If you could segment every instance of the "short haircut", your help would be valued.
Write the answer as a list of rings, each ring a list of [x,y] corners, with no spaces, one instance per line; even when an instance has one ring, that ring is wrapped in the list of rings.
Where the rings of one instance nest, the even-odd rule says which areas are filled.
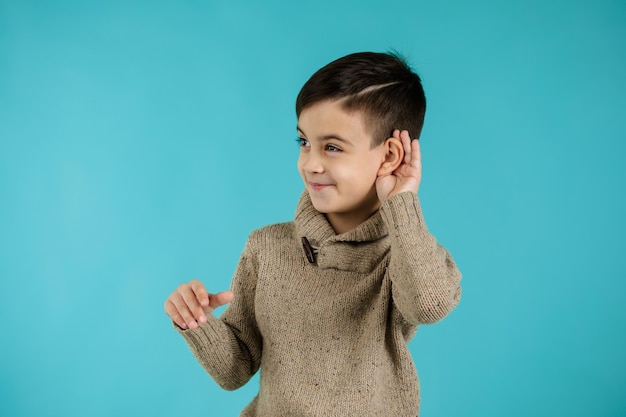
[[[419,138],[423,125],[426,103],[420,77],[411,69],[404,59],[394,52],[388,53],[361,52],[348,55],[331,62],[314,73],[301,89],[296,100],[296,114],[298,118],[302,111],[308,107],[319,102],[340,100],[345,111],[362,111],[367,130],[372,134],[373,146],[377,146],[390,137],[395,129],[408,130],[412,138]]]

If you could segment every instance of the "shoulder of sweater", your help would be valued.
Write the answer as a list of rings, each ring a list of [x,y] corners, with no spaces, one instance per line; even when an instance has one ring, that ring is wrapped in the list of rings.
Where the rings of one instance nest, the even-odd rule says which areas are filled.
[[[280,223],[271,224],[252,231],[248,239],[251,244],[259,243],[263,241],[279,239],[290,238],[294,237],[295,224],[293,221]]]

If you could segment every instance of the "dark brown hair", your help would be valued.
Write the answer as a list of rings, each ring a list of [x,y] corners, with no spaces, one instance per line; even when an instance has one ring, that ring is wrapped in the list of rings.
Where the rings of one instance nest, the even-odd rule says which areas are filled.
[[[384,53],[362,52],[348,55],[332,62],[315,72],[300,90],[296,100],[296,114],[298,118],[302,111],[313,104],[328,100],[340,100],[345,111],[359,111],[363,113],[366,127],[372,135],[373,141],[372,146],[377,146],[389,138],[395,129],[408,130],[412,138],[419,138],[423,124],[426,105],[425,97],[420,78],[397,53]]]

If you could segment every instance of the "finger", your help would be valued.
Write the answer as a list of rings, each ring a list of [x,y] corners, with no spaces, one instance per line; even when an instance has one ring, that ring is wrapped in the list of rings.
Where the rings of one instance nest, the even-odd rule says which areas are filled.
[[[194,329],[196,328],[198,324],[194,318],[192,312],[186,302],[178,291],[177,289],[168,299],[172,306],[169,310],[170,312],[169,314],[172,319],[180,317],[182,320],[181,327],[185,329],[187,328]]]
[[[411,164],[416,166],[421,163],[421,147],[418,139],[415,139],[411,141],[411,149],[412,147],[411,155],[412,159]]]
[[[196,321],[192,312],[186,302],[180,294],[177,292],[170,297],[170,301],[171,301],[176,311],[182,318],[182,319],[186,325],[185,328],[195,329],[198,325],[197,321]]]
[[[164,303],[164,308],[167,314],[172,320],[175,324],[179,326],[180,328],[185,329],[188,327],[184,319],[179,313],[172,301],[169,299]]]
[[[205,287],[199,280],[193,280],[189,283],[191,288],[195,295],[198,302],[201,306],[205,307],[209,305],[209,295]]]
[[[210,296],[210,302],[209,306],[211,309],[215,309],[232,301],[234,297],[234,293],[231,291],[224,291]]]
[[[400,134],[400,136],[404,150],[405,155],[404,156],[404,162],[408,164],[410,164],[412,159],[411,150],[412,152],[411,145],[411,141],[409,133],[407,130],[403,130]]]
[[[196,295],[191,286],[191,284],[182,284],[177,291],[180,297],[179,304],[174,300],[175,303],[180,312],[185,318],[190,328],[195,328],[193,321],[203,322],[202,323],[206,321],[206,316],[202,307],[198,301]],[[191,314],[191,321],[185,316],[186,310],[188,310]]]

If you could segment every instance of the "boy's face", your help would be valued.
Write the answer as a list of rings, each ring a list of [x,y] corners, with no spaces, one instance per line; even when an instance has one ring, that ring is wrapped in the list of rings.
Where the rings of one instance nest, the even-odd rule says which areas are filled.
[[[298,120],[298,131],[301,147],[298,162],[298,168],[316,210],[325,214],[337,233],[343,233],[357,226],[371,216],[381,206],[374,186],[381,165],[385,158],[385,151],[383,146],[372,147],[372,138],[365,126],[360,112],[346,112],[337,101],[324,101],[312,105],[302,111]]]

